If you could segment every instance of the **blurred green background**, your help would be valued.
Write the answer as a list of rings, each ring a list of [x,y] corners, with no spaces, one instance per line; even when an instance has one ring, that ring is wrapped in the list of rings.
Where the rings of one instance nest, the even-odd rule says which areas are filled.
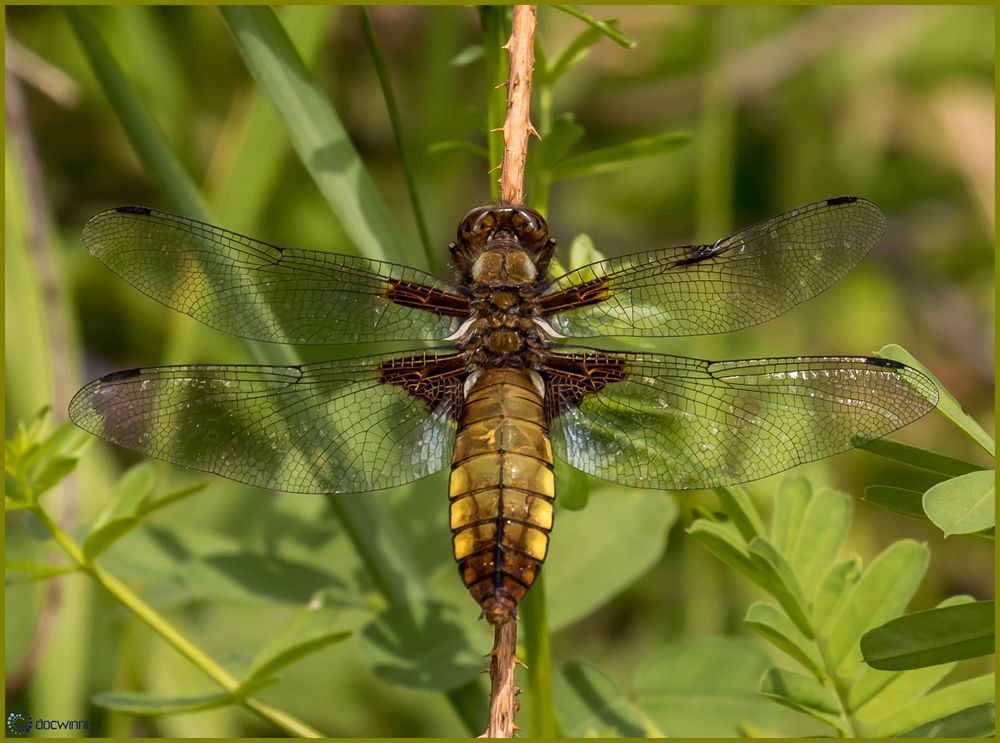
[[[841,194],[864,195],[888,213],[890,231],[875,251],[832,290],[765,326],[719,337],[644,343],[642,347],[708,358],[836,353],[869,354],[889,342],[902,344],[929,367],[988,431],[994,424],[994,9],[990,7],[606,7],[588,9],[600,19],[613,15],[637,46],[627,50],[604,38],[545,92],[547,112],[583,127],[571,155],[673,131],[692,135],[685,145],[593,175],[527,184],[527,201],[546,197],[549,226],[564,247],[584,232],[606,256],[718,238],[737,228],[807,202]],[[249,359],[241,341],[200,326],[142,296],[88,255],[78,240],[84,221],[103,208],[132,203],[177,210],[139,162],[59,7],[8,7],[5,203],[6,430],[48,404],[62,421],[69,399],[86,380],[116,369],[162,363],[237,362]],[[282,245],[356,252],[255,87],[217,9],[103,6],[88,14],[212,208],[219,225]],[[592,662],[624,688],[643,658],[672,641],[720,635],[749,636],[740,619],[757,592],[682,533],[694,505],[715,506],[712,494],[637,493],[593,481],[587,509],[560,512],[546,575],[554,660]],[[210,486],[115,545],[103,562],[225,666],[254,653],[301,604],[297,593],[268,598],[205,571],[204,555],[278,557],[317,569],[366,610],[382,601],[325,499],[271,494],[157,463],[158,491],[204,479]],[[58,597],[38,583],[8,587],[6,598],[7,708],[93,722],[88,735],[265,736],[275,731],[239,708],[151,720],[108,714],[89,703],[91,693],[109,689],[142,689],[170,696],[211,692],[210,682],[78,575],[62,581]],[[490,163],[476,153],[487,144],[481,18],[469,7],[378,7],[368,11],[392,81],[433,245],[441,256],[465,210],[490,200]],[[374,66],[354,8],[288,7],[281,12],[301,52],[317,75],[392,213],[392,225],[415,266],[427,268]],[[466,731],[443,694],[386,683],[351,639],[300,662],[261,697],[305,719],[328,735],[462,735]],[[798,471],[855,496],[855,521],[848,546],[868,561],[891,541],[908,536],[929,543],[934,557],[913,609],[926,608],[955,593],[993,596],[993,543],[959,538],[943,541],[938,530],[859,501],[866,484],[906,484],[912,473],[865,452],[852,452]],[[445,473],[377,496],[393,524],[381,538],[402,541],[433,594],[473,619],[478,609],[457,580],[447,537]],[[119,449],[98,442],[88,449],[74,481],[46,501],[69,531],[92,520],[122,468],[137,461]],[[980,452],[935,414],[895,436],[922,448],[986,464]],[[547,60],[554,58],[584,29],[580,22],[551,8],[540,9],[539,42]],[[589,581],[578,569],[594,540],[608,534],[605,546],[621,556],[615,575]],[[6,520],[7,555],[17,560],[46,554],[17,513]],[[308,360],[377,352],[367,348],[301,349]],[[749,487],[765,512],[779,477]],[[11,113],[11,80],[23,90],[24,108]],[[776,721],[775,731],[796,734],[810,729]],[[480,625],[477,650],[486,653],[490,636]]]

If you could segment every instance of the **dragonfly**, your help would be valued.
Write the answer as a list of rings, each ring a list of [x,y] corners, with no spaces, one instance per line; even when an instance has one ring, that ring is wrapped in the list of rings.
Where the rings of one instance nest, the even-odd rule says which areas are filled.
[[[937,403],[936,387],[923,373],[895,361],[873,356],[813,356],[712,361],[681,356],[572,345],[574,339],[597,337],[665,337],[722,333],[764,323],[828,288],[861,260],[883,236],[887,219],[877,206],[861,197],[843,196],[811,203],[745,228],[712,244],[671,247],[598,261],[555,277],[548,275],[556,244],[542,215],[525,205],[501,203],[475,207],[462,220],[449,248],[455,276],[450,282],[410,267],[329,252],[283,248],[204,223],[147,207],[118,207],[98,214],[84,227],[83,242],[90,252],[134,287],[165,305],[226,333],[262,342],[327,345],[391,341],[434,342],[414,350],[299,365],[174,365],[116,371],[87,384],[72,399],[69,416],[84,430],[142,454],[261,488],[294,493],[356,493],[396,487],[450,467],[448,495],[453,552],[462,581],[493,625],[509,621],[543,567],[554,519],[554,457],[588,474],[626,486],[667,490],[705,489],[753,481],[878,439],[927,414]]]

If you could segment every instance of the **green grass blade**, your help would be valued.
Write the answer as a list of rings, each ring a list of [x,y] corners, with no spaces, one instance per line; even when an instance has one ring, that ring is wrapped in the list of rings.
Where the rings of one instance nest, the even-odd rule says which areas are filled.
[[[88,10],[70,5],[64,10],[105,95],[111,104],[133,147],[148,171],[157,179],[173,206],[186,215],[208,221],[210,212],[204,199],[168,145],[162,129],[145,108],[88,17]]]
[[[257,224],[258,216],[264,211],[278,184],[282,166],[291,150],[282,125],[270,103],[254,88],[232,110],[220,133],[205,180],[205,190],[220,225],[238,226],[249,231]],[[307,66],[311,68],[328,36],[330,20],[338,10],[331,6],[298,5],[283,7],[281,15],[282,22]]]
[[[529,734],[537,738],[555,738],[558,734],[554,709],[553,686],[553,668],[547,618],[544,574],[540,574],[518,609],[523,633],[529,690],[531,695]]]
[[[346,232],[364,256],[407,263],[413,257],[406,255],[393,230],[391,214],[377,190],[337,115],[314,76],[306,67],[273,10],[263,6],[222,6],[221,11],[238,48],[262,92],[270,101],[283,123],[294,149]]]
[[[426,263],[435,273],[439,270],[437,254],[433,247],[420,199],[413,168],[405,141],[402,124],[385,61],[379,50],[367,12],[364,7],[358,7],[358,15],[365,40],[372,58],[391,125],[400,160],[404,173],[410,200],[425,256]]]

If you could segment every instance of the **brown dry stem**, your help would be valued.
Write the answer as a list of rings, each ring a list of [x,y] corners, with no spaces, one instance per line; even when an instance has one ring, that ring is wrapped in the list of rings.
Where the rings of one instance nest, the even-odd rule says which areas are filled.
[[[510,69],[507,84],[507,111],[503,128],[504,138],[504,151],[501,170],[501,200],[519,205],[524,199],[523,184],[529,136],[538,134],[530,121],[530,102],[534,56],[534,39],[537,16],[537,5],[514,5],[512,36],[505,47],[510,55]]]
[[[516,647],[517,623],[516,618],[495,626],[495,639],[494,646],[490,654],[491,700],[488,727],[481,737],[486,738],[512,738],[517,728],[514,717],[520,706],[515,697],[519,690],[515,687]]]

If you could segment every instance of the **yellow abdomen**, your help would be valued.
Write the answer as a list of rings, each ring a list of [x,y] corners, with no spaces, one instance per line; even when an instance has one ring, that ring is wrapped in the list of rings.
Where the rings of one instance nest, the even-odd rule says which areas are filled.
[[[554,485],[552,453],[541,395],[528,370],[515,368],[483,369],[468,392],[459,422],[449,487],[450,515],[454,554],[463,581],[491,623],[506,622],[535,579],[546,556],[553,519]]]

